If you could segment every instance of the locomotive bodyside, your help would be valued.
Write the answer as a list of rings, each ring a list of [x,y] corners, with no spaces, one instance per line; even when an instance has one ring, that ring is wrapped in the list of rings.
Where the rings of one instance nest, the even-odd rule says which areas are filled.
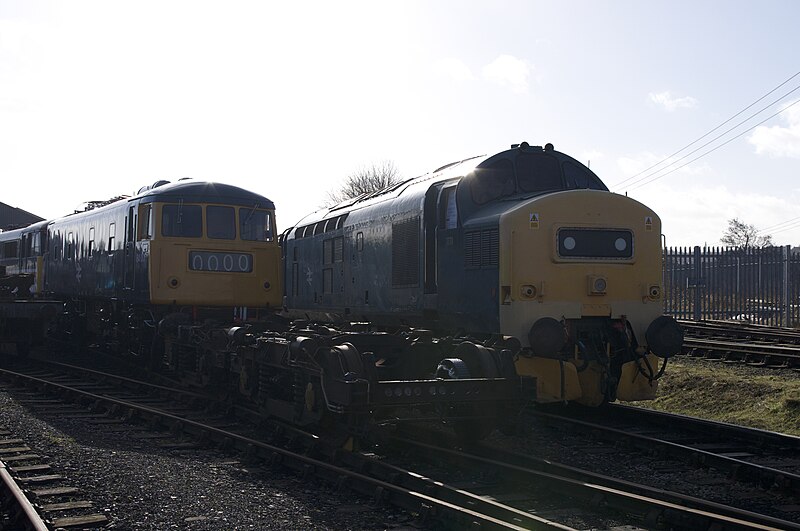
[[[436,234],[435,215],[426,215],[428,204],[437,200],[440,188],[449,182],[454,187],[454,181],[446,174],[421,182],[400,184],[380,195],[307,217],[288,233],[284,241],[286,292],[285,307],[322,320],[340,320],[346,318],[375,320],[391,324],[417,323],[435,309],[435,269],[431,269]]]

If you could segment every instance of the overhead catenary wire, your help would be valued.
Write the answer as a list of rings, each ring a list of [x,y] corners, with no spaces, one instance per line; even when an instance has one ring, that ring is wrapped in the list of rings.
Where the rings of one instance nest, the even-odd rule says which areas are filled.
[[[795,217],[777,224],[763,228],[758,230],[759,233],[772,230],[777,229],[783,225],[790,224],[793,226],[800,223],[800,217]],[[780,228],[779,230],[784,230],[784,228]]]
[[[798,221],[794,223],[778,229],[776,230],[769,231],[773,234],[782,232],[800,227],[800,221]],[[761,233],[765,231],[764,230],[760,230],[757,232]]]
[[[800,71],[798,71],[780,84],[732,116],[723,122],[690,143],[645,169],[613,185],[613,188],[618,188],[623,184],[661,165],[675,156],[689,148],[719,129],[788,83],[796,77],[800,75]],[[724,133],[718,136],[713,140],[707,143],[663,168],[643,178],[644,179],[659,172],[680,161],[706,146],[710,143],[724,135],[763,111],[800,88],[800,86],[787,93],[752,115]]]
[[[652,173],[634,182],[634,186],[628,190],[634,190],[651,183],[673,173],[721,148],[768,121],[774,117],[784,112],[795,105],[800,103],[800,99],[798,99],[754,125],[719,145],[714,147],[683,164],[665,173],[658,175],[661,170]],[[677,163],[723,136],[762,111],[759,111],[749,118],[738,124],[724,133],[671,164]],[[791,92],[798,90],[799,86]],[[649,180],[646,179],[656,176]]]

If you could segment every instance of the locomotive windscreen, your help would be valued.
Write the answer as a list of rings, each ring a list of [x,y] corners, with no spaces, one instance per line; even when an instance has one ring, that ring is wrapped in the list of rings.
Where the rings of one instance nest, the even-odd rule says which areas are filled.
[[[516,160],[517,168],[518,183],[522,192],[541,192],[555,190],[560,190],[564,188],[559,162],[555,157],[546,154],[530,153],[520,153]]]
[[[472,199],[476,205],[482,205],[491,201],[517,194],[543,193],[563,190],[582,189],[609,191],[599,178],[585,166],[570,160],[562,161],[563,158],[546,152],[523,152],[516,153],[514,158],[501,158],[488,161],[480,165],[468,177]]]

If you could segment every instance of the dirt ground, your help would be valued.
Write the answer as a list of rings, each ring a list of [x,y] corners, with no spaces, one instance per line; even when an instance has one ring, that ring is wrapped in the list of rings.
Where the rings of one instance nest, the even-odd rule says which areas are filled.
[[[800,371],[747,366],[684,356],[671,358],[664,376],[660,379],[657,399],[650,402],[640,402],[635,405],[708,419],[800,436]]]

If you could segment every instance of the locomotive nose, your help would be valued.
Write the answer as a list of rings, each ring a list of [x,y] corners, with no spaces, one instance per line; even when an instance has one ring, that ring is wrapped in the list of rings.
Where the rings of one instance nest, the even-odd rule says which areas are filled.
[[[661,316],[652,321],[645,334],[646,340],[651,352],[662,358],[668,358],[681,352],[684,338],[684,333],[682,328],[675,319],[669,316]]]

